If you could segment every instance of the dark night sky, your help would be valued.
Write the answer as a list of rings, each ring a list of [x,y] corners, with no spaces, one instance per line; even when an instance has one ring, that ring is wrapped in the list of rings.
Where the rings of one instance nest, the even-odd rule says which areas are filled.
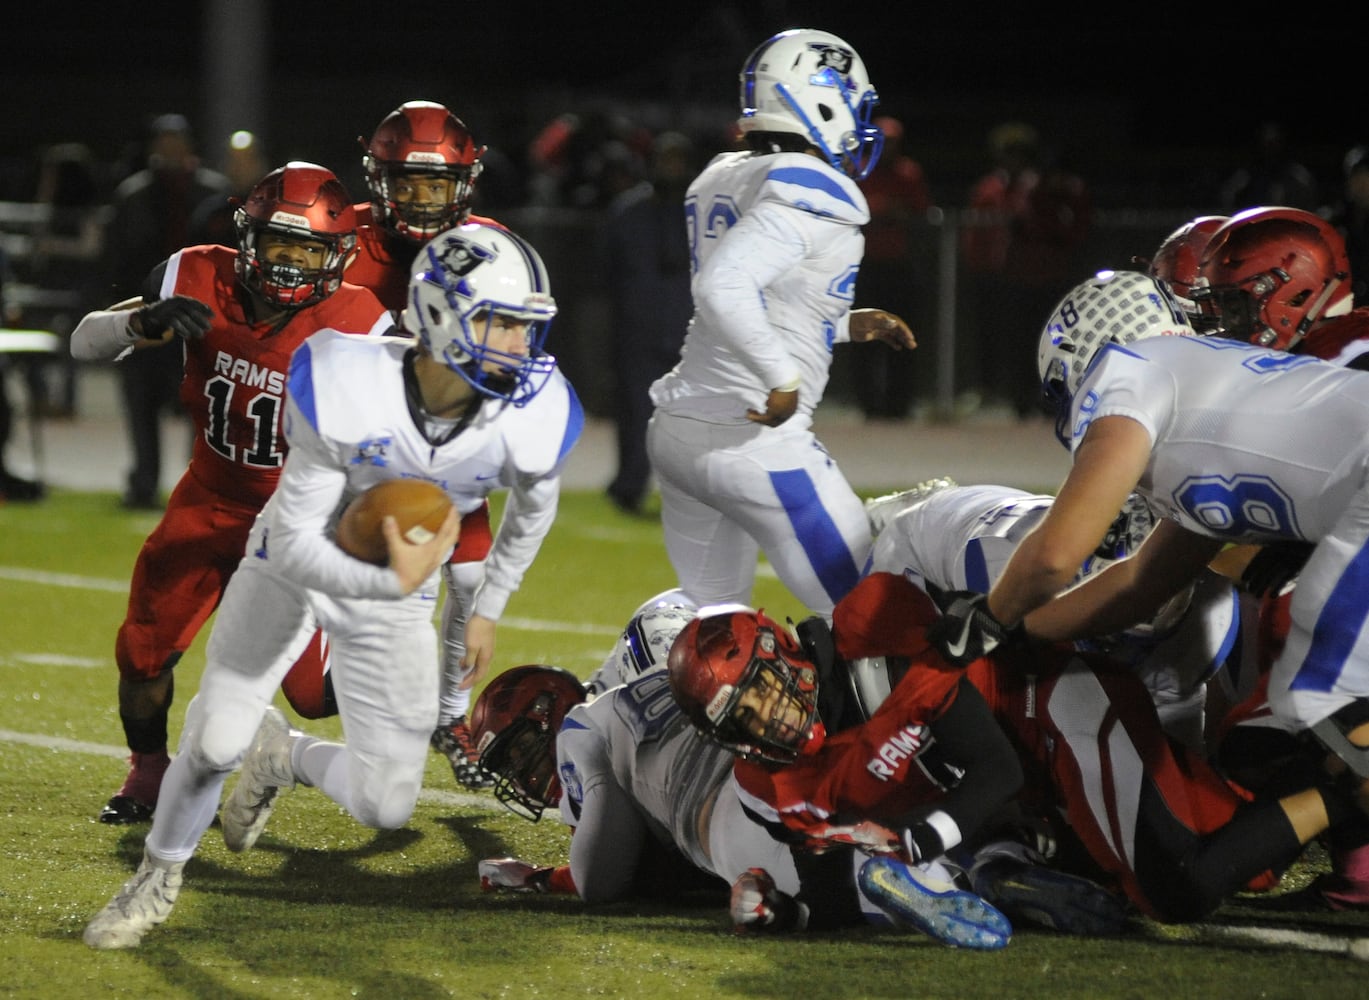
[[[1233,19],[1235,8],[1190,4],[1164,8],[1112,5],[1065,12],[1025,5],[919,5],[885,2],[621,3],[517,3],[383,4],[338,0],[328,4],[272,3],[267,47],[272,113],[290,122],[300,137],[318,122],[351,140],[400,100],[426,95],[461,109],[517,106],[527,93],[620,94],[633,100],[693,100],[725,107],[735,101],[735,72],[750,47],[780,28],[800,25],[827,28],[860,50],[888,109],[909,122],[912,151],[934,159],[959,130],[982,137],[985,123],[1047,111],[1057,144],[1075,151],[1193,159],[1193,170],[1221,171],[1247,154],[1256,125],[1267,118],[1284,122],[1297,149],[1331,175],[1347,147],[1369,138],[1350,29],[1325,20]],[[22,156],[37,143],[136,131],[136,123],[175,104],[192,115],[201,55],[201,4],[147,3],[131,18],[125,5],[99,5],[54,25],[35,16],[6,27],[6,59],[0,68],[8,108],[0,125],[0,155]],[[162,107],[150,107],[140,80],[162,81]]]

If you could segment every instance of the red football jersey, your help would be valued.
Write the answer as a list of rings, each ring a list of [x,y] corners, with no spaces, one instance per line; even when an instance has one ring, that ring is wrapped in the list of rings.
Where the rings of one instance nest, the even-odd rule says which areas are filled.
[[[845,827],[864,820],[895,821],[919,805],[936,801],[945,794],[938,770],[925,767],[919,756],[932,744],[930,725],[951,706],[963,672],[945,667],[926,639],[926,628],[937,615],[927,595],[894,574],[872,574],[835,607],[833,627],[839,656],[846,659],[869,655],[908,656],[915,661],[871,718],[862,725],[812,741],[795,763],[774,769],[740,760],[734,771],[746,805],[765,818],[779,821],[818,851]]]
[[[1355,358],[1369,350],[1369,307],[1355,309],[1345,315],[1327,320],[1315,327],[1298,346],[1298,353],[1306,354],[1344,366],[1351,364]]]
[[[397,314],[405,308],[411,267],[419,249],[419,245],[391,237],[384,229],[373,221],[372,206],[369,202],[354,205],[357,216],[357,255],[346,270],[346,281],[370,289],[386,308]],[[470,215],[466,221],[504,228],[491,219]]]
[[[168,260],[161,291],[164,298],[178,293],[196,298],[213,308],[213,323],[203,338],[184,342],[185,370],[180,390],[181,403],[193,421],[196,433],[189,466],[194,476],[210,490],[238,503],[263,505],[276,486],[285,452],[280,423],[291,354],[308,336],[325,327],[356,334],[382,333],[392,325],[389,317],[376,297],[368,290],[346,283],[323,301],[276,317],[269,322],[249,323],[235,271],[236,250],[218,246],[196,246],[179,251]]]

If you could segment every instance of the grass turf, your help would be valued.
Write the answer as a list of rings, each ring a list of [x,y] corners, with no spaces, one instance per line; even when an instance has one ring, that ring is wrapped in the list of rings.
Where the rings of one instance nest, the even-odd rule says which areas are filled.
[[[587,908],[571,898],[480,894],[474,866],[480,858],[508,853],[547,863],[564,860],[568,834],[551,814],[536,826],[488,805],[461,804],[445,762],[433,755],[424,798],[406,829],[381,833],[360,827],[314,790],[300,789],[283,798],[255,851],[232,855],[212,828],[187,870],[186,886],[171,918],[132,952],[96,953],[80,942],[82,927],[136,867],[145,828],[103,827],[93,817],[125,773],[111,653],[134,556],[156,517],[122,511],[113,495],[58,492],[43,504],[0,506],[0,596],[4,610],[0,627],[0,929],[4,942],[0,995],[19,997],[374,997],[399,998],[564,996],[1149,998],[1167,993],[1220,998],[1363,995],[1369,967],[1321,949],[1369,932],[1369,917],[1358,914],[1273,915],[1244,897],[1221,910],[1214,925],[1301,933],[1300,945],[1258,946],[1204,930],[1139,923],[1133,935],[1092,941],[1021,929],[1002,953],[956,953],[917,936],[865,929],[792,938],[736,937],[728,931],[721,894],[705,893]],[[584,676],[600,662],[625,618],[642,599],[673,584],[655,520],[619,515],[598,493],[568,493],[559,520],[500,629],[498,664],[556,663]],[[203,664],[203,634],[179,666],[173,740]],[[773,579],[761,577],[755,599],[778,617],[802,612]],[[1298,884],[1322,864],[1313,853],[1290,877]],[[333,720],[304,726],[319,735],[338,735]]]

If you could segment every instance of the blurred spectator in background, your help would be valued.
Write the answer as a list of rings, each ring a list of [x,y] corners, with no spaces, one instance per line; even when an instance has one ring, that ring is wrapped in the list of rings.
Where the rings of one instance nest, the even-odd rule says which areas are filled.
[[[1319,205],[1317,184],[1310,170],[1295,159],[1290,149],[1286,130],[1281,123],[1269,121],[1260,124],[1256,131],[1254,152],[1250,163],[1239,168],[1228,177],[1219,190],[1219,202],[1228,216],[1246,208],[1264,206],[1285,206],[1315,211]]]
[[[267,158],[262,143],[255,133],[248,130],[237,130],[232,133],[224,144],[221,161],[222,172],[228,181],[228,188],[225,192],[215,191],[195,206],[189,224],[189,245],[213,244],[235,247],[239,241],[234,221],[234,214],[237,206],[234,199],[244,199],[260,179],[274,167]]]
[[[65,343],[79,318],[97,303],[101,290],[99,272],[107,215],[103,179],[92,152],[85,144],[72,142],[49,146],[40,157],[34,197],[36,204],[47,206],[50,212],[34,225],[31,251],[24,262],[23,278],[30,287],[29,298],[22,303],[10,302],[12,321],[27,328],[48,330],[64,339],[59,354],[33,362],[29,383],[36,411],[46,417],[70,418],[76,414],[78,366]]]
[[[540,129],[532,140],[527,151],[529,170],[529,198],[532,205],[595,209],[605,209],[615,197],[638,181],[642,162],[650,155],[652,138],[648,130],[609,112],[588,111],[583,113],[566,112],[557,116]]]
[[[193,241],[190,225],[192,213],[207,197],[229,195],[232,185],[227,177],[200,165],[188,120],[178,113],[155,117],[149,131],[146,166],[121,182],[113,195],[113,211],[105,241],[105,267],[108,301],[121,301],[138,295],[143,282],[153,267]],[[166,345],[137,351],[117,366],[123,408],[134,460],[122,502],[130,509],[159,509],[161,470],[160,421],[163,412],[181,412],[177,397],[183,369],[179,339],[173,338]]]
[[[974,185],[969,200],[970,216],[962,233],[962,253],[967,281],[967,302],[975,317],[968,347],[980,360],[979,382],[990,402],[1007,406],[1021,418],[1039,414],[1040,383],[1036,370],[1036,356],[1041,322],[1073,284],[1077,270],[1075,254],[1089,233],[1092,213],[1091,195],[1083,179],[1065,169],[1054,155],[1045,150],[1035,126],[1010,121],[995,127],[988,138],[995,166]]]
[[[617,471],[606,492],[615,505],[629,513],[641,512],[651,472],[646,446],[646,433],[653,406],[648,393],[652,382],[676,363],[693,308],[690,287],[690,260],[683,201],[688,185],[698,170],[695,142],[684,134],[668,131],[655,138],[648,166],[649,176],[621,193],[610,203],[602,234],[604,271],[612,307],[612,412],[617,434]]]
[[[1356,307],[1369,306],[1369,143],[1352,146],[1343,160],[1344,184],[1340,200],[1328,208],[1324,213],[1329,221],[1343,236],[1350,261],[1353,284],[1354,303]]]
[[[917,331],[923,320],[927,259],[924,232],[916,229],[934,203],[921,165],[903,150],[904,125],[896,118],[882,115],[873,121],[885,135],[884,149],[872,172],[859,185],[866,196],[871,218],[865,229],[865,252],[855,290],[855,307],[879,306],[905,318]],[[855,397],[866,418],[901,419],[909,415],[916,393],[917,373],[935,365],[925,348],[917,352],[901,351],[888,352],[860,351],[846,352],[855,372]]]
[[[35,501],[43,497],[44,489],[40,483],[24,479],[11,473],[5,463],[5,456],[13,425],[13,409],[8,393],[9,356],[0,352],[0,503],[8,501]],[[0,316],[5,315],[5,281],[8,271],[8,259],[0,246]]]

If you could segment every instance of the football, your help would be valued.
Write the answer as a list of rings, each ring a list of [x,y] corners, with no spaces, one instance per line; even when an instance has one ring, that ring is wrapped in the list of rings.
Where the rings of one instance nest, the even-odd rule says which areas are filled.
[[[451,506],[451,500],[443,489],[431,482],[415,479],[390,479],[377,484],[353,499],[343,511],[336,528],[336,543],[344,551],[358,559],[380,566],[388,565],[388,552],[381,526],[383,518],[388,515],[395,516],[402,538],[411,543],[421,544],[431,539],[441,526]]]

